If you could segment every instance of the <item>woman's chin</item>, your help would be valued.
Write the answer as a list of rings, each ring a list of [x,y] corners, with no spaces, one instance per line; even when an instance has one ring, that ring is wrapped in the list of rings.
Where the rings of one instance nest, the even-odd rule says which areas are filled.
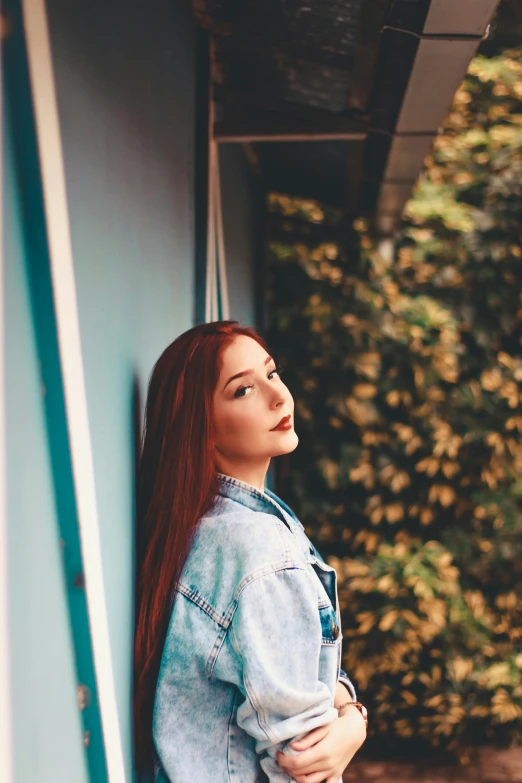
[[[276,448],[273,453],[273,457],[279,456],[290,453],[296,448],[299,442],[299,438],[293,429],[291,432],[285,433],[285,437],[281,438]]]

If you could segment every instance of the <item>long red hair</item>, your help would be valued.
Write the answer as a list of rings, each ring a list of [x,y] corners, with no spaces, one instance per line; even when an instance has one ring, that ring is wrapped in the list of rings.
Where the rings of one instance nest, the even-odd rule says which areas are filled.
[[[213,397],[220,373],[222,352],[239,335],[250,336],[266,349],[266,344],[253,328],[239,326],[238,322],[230,320],[201,324],[183,333],[166,348],[154,366],[149,382],[137,482],[137,552],[136,627],[134,654],[134,724],[136,765],[139,771],[150,762],[153,747],[152,724],[155,689],[176,586],[188,554],[199,520],[213,505],[217,489],[213,440]]]

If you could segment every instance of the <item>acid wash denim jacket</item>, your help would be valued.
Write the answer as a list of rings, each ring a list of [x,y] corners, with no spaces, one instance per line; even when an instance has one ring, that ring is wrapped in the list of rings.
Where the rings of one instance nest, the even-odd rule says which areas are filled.
[[[287,783],[294,780],[279,767],[275,753],[298,754],[289,744],[315,728],[335,721],[334,695],[338,679],[347,686],[347,700],[357,699],[352,683],[340,667],[342,638],[335,569],[325,563],[306,535],[303,525],[288,506],[270,490],[260,491],[247,483],[218,473],[219,494],[211,511],[201,519],[178,584],[161,662],[154,703],[153,734],[155,748],[154,779],[157,783]]]

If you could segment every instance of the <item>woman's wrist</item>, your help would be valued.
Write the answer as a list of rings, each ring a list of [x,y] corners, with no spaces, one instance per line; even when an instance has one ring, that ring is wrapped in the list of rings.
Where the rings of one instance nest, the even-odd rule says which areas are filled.
[[[347,731],[352,738],[357,738],[360,740],[359,747],[364,742],[367,732],[367,722],[359,710],[354,707],[347,707],[339,712],[338,718],[346,727]]]
[[[334,701],[334,705],[337,710],[340,706],[348,701],[352,700],[352,696],[345,684],[338,680],[336,687]]]
[[[349,700],[338,706],[337,706],[339,718],[345,714],[349,711],[353,712],[354,710],[358,712],[362,718],[366,728],[367,728],[368,724],[368,713],[366,708],[363,704],[358,701]]]

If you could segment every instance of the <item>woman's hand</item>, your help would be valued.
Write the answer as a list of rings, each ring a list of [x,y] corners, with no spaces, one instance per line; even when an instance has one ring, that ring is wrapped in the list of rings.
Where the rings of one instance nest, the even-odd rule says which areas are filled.
[[[299,783],[338,783],[346,767],[363,743],[366,737],[366,729],[364,720],[358,709],[352,707],[345,710],[341,716],[328,725],[313,730],[301,740],[291,743],[291,747],[302,752],[298,755],[292,756],[278,752],[275,757],[282,769]]]

